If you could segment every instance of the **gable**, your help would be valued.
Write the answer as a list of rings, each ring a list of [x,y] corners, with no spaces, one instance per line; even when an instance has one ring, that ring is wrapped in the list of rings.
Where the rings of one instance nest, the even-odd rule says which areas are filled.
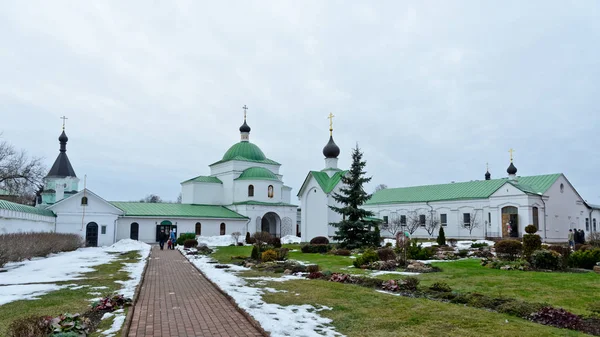
[[[85,189],[83,190],[48,207],[48,208],[56,213],[83,213],[84,211],[89,214],[94,213],[121,215],[123,212],[105,200],[89,190]],[[83,196],[87,198],[87,205],[83,206],[82,201]]]
[[[320,188],[325,194],[329,194],[341,181],[341,179],[348,171],[339,171],[335,172],[333,176],[330,177],[326,172],[318,171],[310,171],[308,174],[297,195],[298,197],[303,194],[305,188],[311,179],[315,179]]]
[[[493,193],[490,197],[495,197],[514,196],[521,196],[526,194],[527,193],[518,188],[511,183],[510,182],[506,182],[505,184],[501,186],[498,190]]]

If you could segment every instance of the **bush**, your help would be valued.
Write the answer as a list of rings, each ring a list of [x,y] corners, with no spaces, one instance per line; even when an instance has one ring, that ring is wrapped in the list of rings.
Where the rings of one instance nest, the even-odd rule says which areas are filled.
[[[457,254],[460,258],[466,258],[468,256],[469,250],[459,250]]]
[[[418,285],[420,282],[418,278],[410,276],[409,276],[403,279],[403,285],[406,290],[415,291],[417,290]]]
[[[244,246],[244,243],[240,242],[239,243],[238,241],[237,246]]]
[[[540,250],[541,248],[542,241],[540,236],[535,234],[525,234],[523,237],[523,256],[528,259],[534,251]]]
[[[386,242],[385,247],[393,247],[393,244],[390,242]]]
[[[439,232],[438,235],[437,240],[436,240],[439,246],[444,246],[446,245],[446,241],[445,234],[443,226],[440,226]]]
[[[522,255],[523,250],[523,246],[520,241],[512,240],[502,240],[495,243],[495,247],[496,253],[498,257],[505,260],[514,261]]]
[[[288,248],[279,248],[274,250],[277,252],[277,260],[279,261],[283,261],[287,260],[288,256],[289,250]]]
[[[184,245],[185,241],[189,239],[196,239],[196,237],[195,233],[181,233],[179,237],[178,237],[176,241],[177,245]]]
[[[578,243],[580,244],[575,244],[574,250],[577,251],[585,251],[593,248],[593,246],[586,244],[582,244]]]
[[[37,257],[44,257],[50,254],[75,250],[83,246],[83,240],[78,234],[48,233],[41,232],[39,233],[18,233],[4,234],[0,235],[0,267],[9,262],[16,262]]]
[[[529,234],[534,234],[539,230],[533,225],[531,224],[525,227],[525,232]]]
[[[251,256],[250,256],[252,260],[260,260],[260,253],[259,249],[257,245],[253,245],[253,250],[252,248]]]
[[[307,244],[309,245],[305,245],[301,246],[301,251],[304,253],[319,253],[324,254],[330,251],[332,247],[330,245],[326,244]]]
[[[430,290],[440,292],[451,292],[452,290],[450,286],[447,283],[443,282],[434,282],[429,288]]]
[[[496,307],[496,310],[501,313],[504,313],[523,318],[527,318],[530,315],[537,312],[543,308],[545,304],[535,303],[530,303],[517,300],[508,300],[507,302],[503,303]]]
[[[324,277],[324,274],[318,271],[316,272],[311,272],[307,277],[307,278],[312,279],[318,279]]]
[[[249,241],[251,240],[250,234],[251,233],[247,232],[245,238],[246,245],[247,244],[253,244]]]
[[[92,309],[96,311],[109,311],[111,312],[115,310],[124,308],[124,307],[132,305],[132,299],[124,296],[123,294],[107,296],[97,301],[92,304]]]
[[[600,248],[600,232],[592,232],[588,233],[588,244],[594,247]]]
[[[269,249],[262,253],[261,257],[261,261],[264,262],[268,262],[277,260],[278,255],[276,251],[272,249]]]
[[[18,319],[17,319],[10,323],[7,329],[8,337],[32,337],[47,336],[51,330],[50,323],[53,317],[46,317],[30,316]]]
[[[307,268],[307,272],[311,273],[318,272],[320,269],[319,265],[314,264],[312,265],[308,265]]]
[[[309,244],[325,244],[325,245],[330,243],[328,238],[323,236],[317,236],[310,240]]]
[[[395,251],[391,248],[379,248],[377,252],[379,259],[379,260],[384,261],[392,260],[396,260],[396,256]]]
[[[241,235],[241,232],[233,232],[232,234],[231,232],[231,237],[234,239],[235,243],[236,246],[239,242],[239,239]]]
[[[476,249],[482,248],[484,247],[488,247],[489,245],[487,243],[483,242],[481,243],[475,243],[471,244],[471,248]]]
[[[349,256],[351,255],[351,251],[347,249],[343,249],[339,248],[341,249],[335,249],[331,251],[332,254],[340,256]]]
[[[281,239],[277,237],[274,237],[269,240],[268,244],[274,247],[275,248],[281,248],[282,246]]]
[[[582,250],[576,251],[571,254],[569,258],[569,265],[573,267],[578,268],[593,269],[594,265],[600,261],[600,249],[596,248],[597,249],[586,250]]]
[[[545,307],[537,312],[529,316],[529,320],[538,323],[546,325],[554,326],[560,328],[573,329],[577,329],[581,322],[581,318],[578,316],[567,311],[562,308],[558,309],[550,307]]]
[[[432,258],[434,254],[435,249],[431,247],[423,248],[422,245],[418,243],[416,239],[410,241],[410,246],[407,247],[407,259],[424,260],[428,260]]]
[[[551,250],[537,250],[532,253],[530,258],[531,264],[535,269],[547,269],[554,270],[561,269],[563,265],[562,260],[562,256],[558,252]]]
[[[358,257],[353,262],[354,267],[359,268],[364,265],[367,265],[372,262],[379,261],[379,258],[378,253],[371,249],[366,249],[362,255]]]
[[[194,248],[198,246],[198,241],[195,239],[186,239],[183,244],[184,248]]]

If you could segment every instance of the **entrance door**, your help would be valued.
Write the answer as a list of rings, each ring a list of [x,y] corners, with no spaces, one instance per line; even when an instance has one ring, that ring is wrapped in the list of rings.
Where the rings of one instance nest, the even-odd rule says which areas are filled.
[[[139,224],[135,222],[130,225],[130,239],[134,240],[138,240],[139,234]]]
[[[502,238],[513,237],[519,237],[518,222],[518,208],[513,206],[509,206],[502,208]]]
[[[161,224],[156,226],[156,242],[159,242],[159,235],[163,230],[167,236],[168,236],[171,230],[175,230],[176,238],[178,234],[177,227],[177,225],[173,225],[170,221],[166,220],[161,222]]]
[[[98,245],[98,227],[97,223],[93,222],[91,222],[87,224],[86,229],[86,238],[85,236],[86,247],[97,247]]]

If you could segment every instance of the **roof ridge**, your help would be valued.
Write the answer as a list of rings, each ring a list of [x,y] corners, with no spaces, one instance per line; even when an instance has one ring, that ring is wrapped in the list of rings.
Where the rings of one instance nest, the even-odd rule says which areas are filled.
[[[513,181],[506,177],[502,177],[504,178],[499,178],[487,180],[483,179],[479,180],[466,181],[452,182],[448,183],[430,184],[416,185],[400,187],[392,187],[380,191],[399,189],[412,188],[423,187],[436,186],[453,185],[470,183],[479,182],[502,181]],[[541,177],[557,175],[562,175],[562,173],[554,173],[552,174],[546,174],[526,176],[517,176],[517,181],[522,178],[526,178]]]

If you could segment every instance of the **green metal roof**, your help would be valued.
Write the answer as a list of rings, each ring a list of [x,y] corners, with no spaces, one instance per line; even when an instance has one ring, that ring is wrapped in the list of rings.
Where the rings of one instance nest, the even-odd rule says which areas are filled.
[[[318,171],[310,171],[310,173],[315,179],[318,183],[321,188],[326,194],[331,192],[337,185],[341,180],[342,176],[348,171],[337,171],[334,175],[330,177],[326,172]]]
[[[9,210],[19,212],[39,215],[44,216],[55,217],[56,215],[51,211],[46,209],[29,206],[16,203],[3,200],[0,200],[0,209]]]
[[[213,205],[180,204],[172,203],[151,203],[129,202],[109,202],[124,212],[124,216],[144,216],[167,217],[181,217],[204,218],[220,218],[243,219],[248,218],[223,206]]]
[[[250,167],[242,172],[242,174],[234,180],[272,180],[279,181],[278,177],[273,173],[269,170],[261,167]]]
[[[252,201],[244,201],[242,202],[237,202],[232,204],[235,205],[254,205],[273,206],[284,206],[297,207],[298,205],[291,204],[282,202],[276,202],[272,203],[268,202]]]
[[[475,199],[481,199],[488,198],[502,186],[507,182],[526,193],[533,194],[541,194],[545,193],[561,174],[551,174],[549,175],[544,175],[524,177],[518,177],[516,181],[508,180],[507,178],[435,185],[416,186],[412,187],[385,189],[374,193],[372,197],[366,204],[377,204],[408,203],[434,201]]]
[[[214,183],[216,183],[222,184],[222,181],[216,177],[208,176],[197,176],[197,177],[187,180],[181,183],[194,182]]]
[[[228,149],[221,160],[210,165],[215,165],[221,163],[234,160],[256,162],[260,163],[276,165],[280,165],[279,163],[267,158],[259,147],[256,145],[247,141],[242,141],[235,144]]]

